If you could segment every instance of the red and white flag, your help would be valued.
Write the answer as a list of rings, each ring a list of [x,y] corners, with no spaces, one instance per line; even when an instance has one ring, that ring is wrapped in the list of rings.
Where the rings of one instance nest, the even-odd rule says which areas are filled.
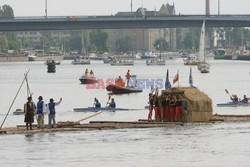
[[[173,84],[175,84],[178,80],[179,82],[179,71],[177,71],[177,73],[174,78],[173,80]]]

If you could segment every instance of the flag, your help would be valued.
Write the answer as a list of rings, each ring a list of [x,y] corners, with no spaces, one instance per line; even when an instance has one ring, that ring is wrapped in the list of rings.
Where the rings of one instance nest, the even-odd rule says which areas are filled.
[[[190,87],[193,87],[193,81],[192,72],[192,68],[190,66],[190,70],[189,81]]]
[[[179,71],[177,71],[177,73],[173,80],[173,84],[175,84],[178,80],[179,82]]]
[[[169,71],[167,70],[166,78],[165,85],[165,90],[169,89],[170,87],[171,89],[171,83],[169,81]]]

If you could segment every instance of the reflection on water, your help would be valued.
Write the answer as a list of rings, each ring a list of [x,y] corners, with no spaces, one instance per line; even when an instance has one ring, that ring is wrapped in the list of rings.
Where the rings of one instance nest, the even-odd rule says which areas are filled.
[[[164,128],[160,128],[105,130],[99,130],[83,132],[74,132],[42,133],[36,134],[28,133],[24,135],[14,135],[0,136],[1,149],[0,154],[0,166],[44,166],[45,164],[49,166],[102,166],[106,167],[115,166],[143,166],[147,167],[158,166],[240,166],[249,166],[250,162],[249,158],[250,154],[250,123],[222,123],[220,124],[197,125],[181,126],[169,126]],[[23,74],[29,67],[31,70],[29,76],[30,87],[33,94],[33,98],[36,102],[38,96],[42,95],[47,103],[52,96],[57,101],[60,97],[64,98],[62,104],[57,107],[57,113],[56,117],[57,121],[76,121],[93,113],[74,113],[72,108],[92,106],[94,97],[96,97],[105,105],[108,95],[106,90],[87,90],[85,86],[80,84],[78,79],[83,73],[87,66],[72,66],[69,61],[63,61],[61,65],[57,67],[57,72],[51,75],[46,72],[46,67],[43,62],[7,63],[1,63],[0,70],[0,81],[1,89],[0,104],[1,108],[0,113],[0,120],[3,119],[18,88],[22,80]],[[250,91],[249,62],[229,61],[217,61],[211,60],[211,73],[204,75],[200,74],[196,68],[193,68],[194,85],[206,93],[212,98],[214,112],[221,114],[250,114],[250,110],[246,107],[232,108],[220,108],[216,107],[216,103],[227,102],[229,98],[225,91],[225,87],[230,93],[238,94],[240,97],[246,94],[250,97]],[[135,62],[135,66],[131,67],[115,67],[104,64],[98,61],[87,67],[95,71],[96,77],[106,79],[104,78],[114,77],[125,74],[128,69],[140,78],[165,78],[167,67],[170,72],[170,81],[174,76],[176,71],[180,70],[180,86],[188,86],[189,67],[183,65],[181,59],[167,61],[167,66],[159,67],[147,67],[143,61]],[[142,109],[143,110],[118,112],[105,112],[86,121],[97,120],[124,121],[134,121],[140,119],[146,118],[148,111],[143,109],[147,103],[147,96],[150,90],[144,90],[143,93],[127,95],[114,96],[118,107]],[[18,124],[23,124],[23,116],[19,116],[9,115],[4,126],[15,126]],[[25,87],[23,87],[12,109],[21,108],[26,100],[26,92]],[[44,121],[47,123],[47,116]]]

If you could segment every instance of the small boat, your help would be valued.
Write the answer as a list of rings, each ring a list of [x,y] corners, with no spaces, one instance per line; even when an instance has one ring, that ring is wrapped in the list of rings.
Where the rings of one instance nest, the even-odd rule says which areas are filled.
[[[202,67],[200,70],[201,73],[209,73],[210,71],[210,67]]]
[[[217,107],[231,107],[246,106],[250,106],[250,103],[243,102],[239,101],[241,102],[230,102],[217,104]]]
[[[111,57],[107,57],[103,59],[104,64],[108,64],[115,60],[115,58]]]
[[[98,81],[96,78],[91,76],[92,77],[88,77],[84,75],[82,75],[79,79],[82,85],[83,84],[88,84],[97,83]]]
[[[150,60],[146,60],[146,65],[150,66],[154,66],[157,65],[155,66],[162,65],[166,65],[166,61],[162,59],[152,59]]]
[[[13,113],[13,115],[24,115],[24,111],[21,109],[16,109]]]
[[[81,58],[83,57],[73,60],[71,64],[76,65],[89,65],[90,63],[90,58],[85,58],[87,57]]]
[[[28,61],[36,61],[36,57],[35,54],[30,54],[26,57],[28,57]]]
[[[134,61],[132,60],[117,60],[117,59],[113,61],[110,63],[112,66],[133,66],[134,65]]]
[[[98,108],[96,107],[89,107],[85,108],[75,108],[73,109],[75,113],[76,112],[86,112],[90,111],[91,112],[96,112],[101,110],[104,111],[123,111],[136,110],[134,109],[120,108],[103,107]]]
[[[121,94],[134,93],[138,93],[143,91],[144,90],[134,87],[123,87],[112,84],[108,85],[108,87],[107,85],[106,90],[113,93],[114,94]]]
[[[185,65],[198,65],[200,62],[197,56],[195,55],[190,55],[188,58],[184,59],[183,58],[184,64]]]

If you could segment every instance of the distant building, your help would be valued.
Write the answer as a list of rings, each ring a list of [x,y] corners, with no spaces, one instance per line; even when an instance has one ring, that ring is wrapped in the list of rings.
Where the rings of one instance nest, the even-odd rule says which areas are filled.
[[[169,44],[171,50],[176,50],[176,29],[174,28],[169,29],[165,28],[163,29],[126,29],[106,30],[109,34],[108,45],[111,46],[111,50],[115,50],[115,41],[120,38],[123,37],[128,36],[132,40],[133,48],[134,50],[153,51],[155,50],[154,45],[155,41],[160,38],[164,38]],[[162,15],[168,16],[171,15],[175,15],[175,8],[174,4],[172,5],[167,4],[163,4],[160,9],[159,11],[149,11],[148,12],[146,8],[139,8],[134,12],[119,12],[115,15],[118,16],[123,16],[138,17],[142,17]]]

